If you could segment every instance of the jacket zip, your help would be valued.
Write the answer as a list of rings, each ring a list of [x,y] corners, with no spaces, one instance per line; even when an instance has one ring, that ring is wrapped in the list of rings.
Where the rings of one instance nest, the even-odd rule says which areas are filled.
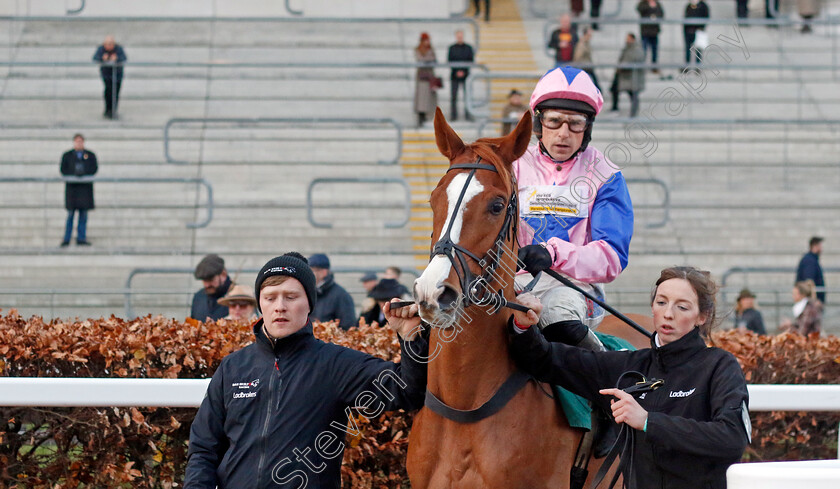
[[[274,367],[277,374],[272,374],[270,378],[265,421],[261,436],[261,452],[258,467],[258,488],[263,487],[262,483],[267,447],[267,434],[272,413],[272,407],[274,400],[274,390],[275,378],[279,378],[279,355],[275,359]]]

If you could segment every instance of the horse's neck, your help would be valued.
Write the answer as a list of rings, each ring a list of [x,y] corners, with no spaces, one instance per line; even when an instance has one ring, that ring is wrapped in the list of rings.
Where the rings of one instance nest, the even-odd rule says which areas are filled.
[[[471,321],[462,320],[462,330],[453,338],[443,338],[441,332],[433,332],[430,344],[430,354],[440,348],[440,352],[429,365],[428,378],[428,386],[431,392],[447,404],[457,409],[475,409],[488,400],[515,369],[514,364],[510,357],[506,330],[507,314],[503,311],[491,316],[482,313],[471,315]]]

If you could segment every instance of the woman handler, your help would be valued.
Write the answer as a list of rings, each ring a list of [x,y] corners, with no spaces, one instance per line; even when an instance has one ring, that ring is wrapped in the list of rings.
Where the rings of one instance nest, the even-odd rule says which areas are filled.
[[[624,470],[626,485],[631,489],[654,488],[726,488],[725,469],[739,460],[750,439],[747,387],[743,374],[735,358],[724,350],[706,346],[705,340],[714,324],[716,286],[707,273],[691,267],[672,267],[662,271],[654,289],[651,302],[655,329],[650,348],[636,351],[618,351],[596,352],[559,343],[550,343],[532,326],[538,322],[541,305],[533,295],[521,294],[517,301],[533,310],[526,313],[514,312],[511,328],[513,332],[511,351],[518,364],[538,380],[560,385],[590,400],[612,414],[617,423],[623,423],[635,430],[632,444],[633,464]],[[640,380],[637,376],[621,375],[632,371],[640,373],[646,380],[659,379],[665,381],[658,389],[645,392],[637,397],[622,390]]]

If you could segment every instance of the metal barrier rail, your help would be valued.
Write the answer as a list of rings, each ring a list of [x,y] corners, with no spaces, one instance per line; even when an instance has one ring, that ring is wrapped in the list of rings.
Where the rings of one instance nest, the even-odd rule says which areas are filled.
[[[5,296],[49,296],[49,318],[55,318],[55,309],[60,307],[68,309],[95,308],[103,308],[107,306],[93,305],[60,305],[56,303],[59,296],[94,296],[101,297],[110,295],[127,297],[130,295],[149,295],[172,296],[183,295],[188,308],[189,302],[195,291],[187,291],[175,289],[131,290],[116,288],[118,289],[68,289],[52,288],[38,289],[34,288],[28,289],[15,288],[11,289],[2,288],[0,291],[0,297]],[[19,308],[21,306],[16,305],[11,307]],[[123,299],[123,307],[125,307],[125,299]]]
[[[94,16],[72,17],[46,16],[0,16],[0,21],[12,21],[33,22],[37,21],[56,22],[92,22],[96,23],[131,22],[205,22],[222,23],[245,22],[276,23],[298,23],[381,24],[389,23],[406,24],[469,24],[472,30],[473,38],[472,44],[476,51],[480,50],[480,30],[478,22],[474,19],[465,17],[449,18],[341,18],[319,17],[253,17],[249,16],[237,17],[158,17],[152,16],[120,17]]]
[[[396,139],[397,149],[396,155],[392,160],[378,161],[379,164],[388,165],[397,165],[402,154],[402,140],[403,126],[393,118],[246,118],[224,117],[206,117],[204,118],[172,118],[167,121],[164,128],[164,153],[167,163],[182,164],[189,164],[189,162],[172,158],[170,154],[170,130],[173,124],[188,123],[230,123],[258,125],[264,123],[306,123],[310,124],[329,123],[360,124],[390,124],[395,128],[397,135]]]
[[[535,85],[543,73],[529,72],[509,72],[475,73],[471,72],[466,81],[465,88],[465,104],[469,112],[478,117],[486,118],[491,117],[487,112],[479,109],[487,106],[492,99],[491,90],[491,84],[487,83],[484,92],[485,98],[476,102],[474,95],[479,92],[475,87],[476,82],[482,80],[533,80]],[[800,73],[804,71],[835,71],[836,67],[830,65],[782,64],[758,64],[711,63],[695,67],[708,71],[720,69],[733,70],[741,69],[751,71],[771,71]],[[593,64],[575,64],[576,67],[585,68],[621,68],[650,70],[656,68],[673,68],[681,70],[686,68],[684,63],[595,63]],[[775,100],[788,101],[794,101],[801,105],[801,93],[798,98],[782,99],[778,98]],[[525,93],[530,89],[520,89]],[[685,97],[692,96],[686,92]],[[668,123],[674,122],[669,119]]]
[[[659,186],[663,192],[663,200],[661,206],[634,204],[634,208],[657,208],[662,207],[663,211],[663,219],[658,222],[645,224],[647,228],[660,228],[665,226],[669,219],[670,205],[670,193],[667,185],[663,180],[656,178],[626,178],[625,180],[628,184],[632,183],[639,184],[651,184]]]
[[[350,62],[346,63],[326,62],[279,62],[275,63],[257,62],[240,62],[224,60],[206,62],[163,62],[159,61],[114,63],[108,65],[115,67],[133,67],[192,68],[375,68],[389,69],[400,68],[466,68],[488,72],[489,68],[485,64],[464,62],[441,62],[437,63],[423,62]],[[33,67],[69,67],[99,65],[99,62],[79,61],[30,61],[0,60],[0,66],[12,68],[16,66]]]
[[[202,185],[206,188],[207,194],[207,203],[203,205],[198,204],[193,207],[198,208],[203,207],[207,209],[207,216],[204,221],[187,223],[186,227],[192,229],[207,227],[212,219],[214,206],[212,186],[209,181],[203,178],[180,178],[136,177],[122,177],[118,178],[112,177],[0,177],[0,183],[58,183],[62,182],[67,183],[193,183]]]
[[[66,12],[67,15],[75,15],[80,13],[85,9],[86,5],[86,0],[80,0],[80,5],[78,8],[74,9],[67,9]]]
[[[290,2],[290,0],[284,0],[284,6],[287,12],[295,16],[301,16],[305,13],[301,10],[295,10],[291,7]]]
[[[192,276],[195,270],[194,268],[180,267],[142,267],[133,269],[127,277],[123,291],[125,298],[124,302],[125,308],[125,319],[133,319],[135,316],[133,310],[132,299],[132,295],[137,294],[148,294],[148,292],[136,291],[132,289],[132,283],[135,277],[139,275],[180,274]],[[333,274],[356,273],[378,273],[382,272],[383,268],[366,267],[346,267],[334,266],[329,269]],[[260,268],[242,268],[237,270],[238,273],[251,273],[255,274],[259,272]],[[414,270],[409,269],[401,271],[402,273],[412,275],[416,278],[420,275]],[[76,291],[81,294],[87,291]],[[195,292],[187,292],[191,295]]]
[[[85,407],[199,407],[211,379],[146,379],[124,378],[89,378],[1,377],[0,382],[0,406]],[[747,384],[750,397],[750,411],[811,411],[840,412],[840,386],[805,384],[795,385]]]
[[[311,225],[318,228],[331,228],[333,224],[314,221],[312,197],[314,187],[320,184],[341,183],[393,183],[401,185],[405,191],[405,215],[403,220],[394,222],[385,222],[385,228],[402,228],[409,222],[411,211],[411,191],[409,185],[403,178],[389,177],[365,177],[351,178],[317,178],[312,180],[308,186],[306,202],[307,218]]]
[[[736,273],[744,274],[753,273],[787,273],[794,277],[798,268],[794,267],[733,267],[726,270],[721,277],[721,288],[725,287],[729,278]],[[840,273],[840,267],[823,267],[822,269],[824,273]]]

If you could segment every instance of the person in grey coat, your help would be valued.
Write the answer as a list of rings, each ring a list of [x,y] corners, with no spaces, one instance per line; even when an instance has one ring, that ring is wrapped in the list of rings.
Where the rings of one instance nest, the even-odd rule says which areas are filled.
[[[78,213],[77,244],[81,246],[90,245],[86,238],[87,211],[94,209],[93,183],[72,183],[68,182],[65,186],[65,206],[68,212],[64,236],[61,246],[65,247],[69,246],[72,235],[73,225],[75,214]],[[85,140],[82,134],[75,134],[73,138],[73,149],[63,154],[60,167],[61,174],[66,177],[84,177],[96,175],[98,168],[96,155],[84,147]]]
[[[431,44],[430,37],[427,32],[422,32],[418,46],[414,49],[415,59],[418,63],[424,63],[429,65],[416,68],[415,83],[414,110],[417,115],[418,127],[422,126],[429,116],[433,115],[437,106],[437,90],[443,87],[436,85],[439,80],[435,75],[434,66],[436,62],[436,56]]]
[[[643,68],[619,68],[616,95],[621,92],[627,92],[631,99],[631,104],[630,117],[635,117],[638,115],[639,103],[639,94],[645,89],[645,72]],[[626,39],[626,43],[620,55],[619,63],[645,63],[645,55],[634,34],[629,32]]]

